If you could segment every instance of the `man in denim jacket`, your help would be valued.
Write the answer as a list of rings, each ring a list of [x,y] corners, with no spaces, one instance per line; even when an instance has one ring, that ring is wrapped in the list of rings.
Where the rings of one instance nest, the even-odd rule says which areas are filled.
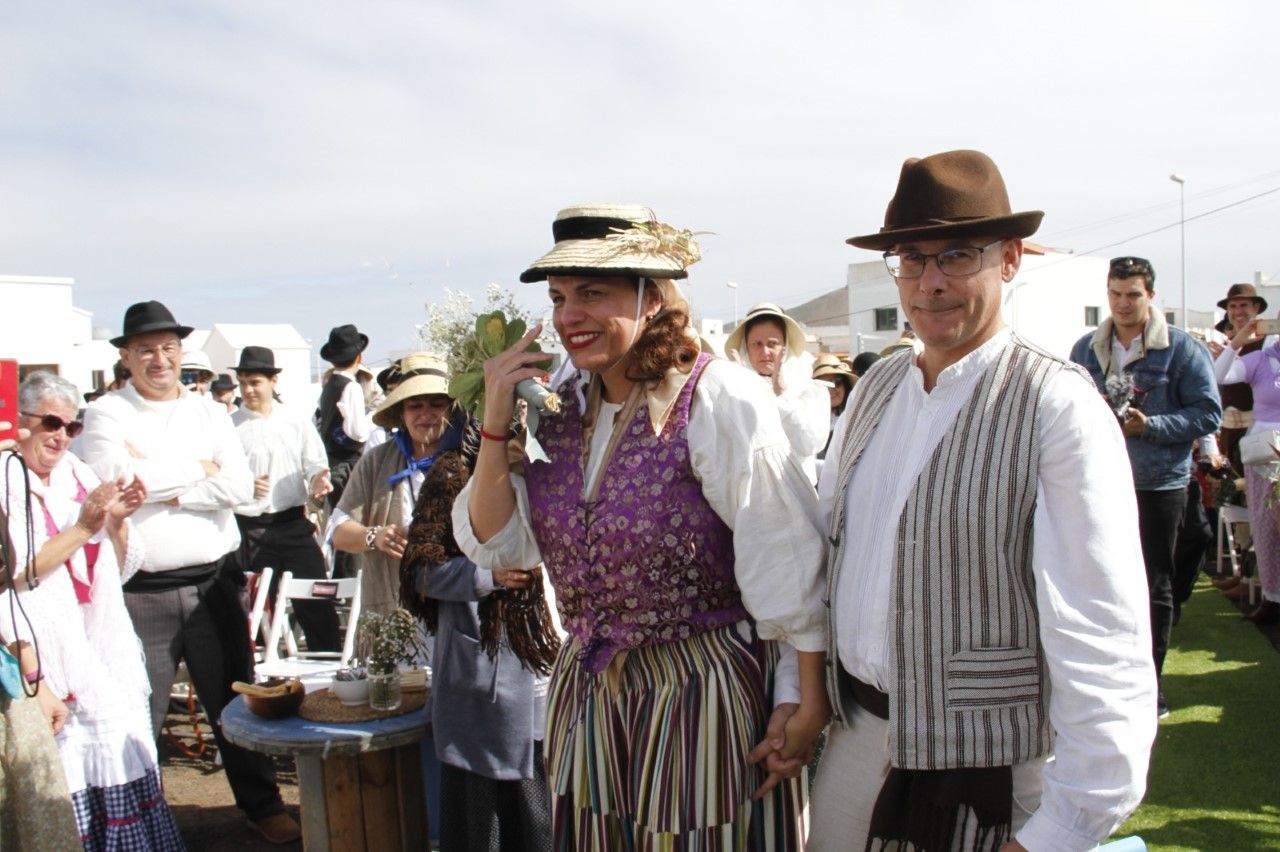
[[[1175,547],[1184,516],[1194,440],[1217,431],[1221,418],[1221,407],[1208,350],[1188,334],[1170,326],[1153,303],[1155,273],[1149,261],[1133,256],[1112,259],[1107,284],[1111,316],[1074,345],[1070,359],[1087,369],[1116,412],[1126,439],[1137,497],[1141,541],[1149,587],[1154,661],[1159,675],[1169,642],[1173,614],[1172,581]],[[1159,698],[1160,716],[1168,713],[1162,692]]]

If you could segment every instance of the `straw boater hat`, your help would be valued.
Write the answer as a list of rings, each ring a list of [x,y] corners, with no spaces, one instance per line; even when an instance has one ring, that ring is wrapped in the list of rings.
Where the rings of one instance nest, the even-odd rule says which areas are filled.
[[[521,274],[520,280],[527,283],[546,280],[550,276],[619,276],[658,279],[682,279],[687,277],[687,267],[701,258],[701,252],[693,231],[683,230],[658,222],[652,210],[642,205],[610,204],[584,204],[565,208],[558,213],[552,226],[555,246]]]
[[[821,353],[815,358],[812,376],[814,380],[844,377],[850,385],[857,381],[857,377],[853,372],[849,364],[834,353]]]
[[[1216,306],[1226,311],[1229,301],[1236,299],[1250,299],[1256,303],[1260,313],[1268,308],[1268,302],[1258,294],[1254,285],[1250,283],[1237,283],[1231,285],[1225,298],[1219,301]]]
[[[805,332],[798,322],[790,317],[778,306],[772,303],[760,303],[752,308],[729,336],[725,345],[727,351],[737,350],[743,347],[747,330],[754,320],[770,317],[780,320],[784,326],[788,352],[793,357],[798,357],[805,352]]]
[[[887,250],[905,241],[919,241],[960,237],[1024,238],[1037,230],[1044,215],[1042,211],[1012,212],[1005,184],[995,163],[985,154],[969,149],[936,154],[922,159],[912,158],[904,161],[896,191],[887,208],[883,226],[877,233],[851,237],[846,242],[857,247],[875,250]]]
[[[437,355],[423,352],[404,356],[400,361],[401,383],[389,393],[376,410],[372,417],[375,424],[387,429],[400,425],[397,421],[398,408],[401,403],[412,397],[431,395],[448,395],[449,374],[446,362]]]

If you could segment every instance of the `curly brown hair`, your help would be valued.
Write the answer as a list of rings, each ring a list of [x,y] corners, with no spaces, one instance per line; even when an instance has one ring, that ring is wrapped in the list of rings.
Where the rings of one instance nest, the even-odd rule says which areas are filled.
[[[653,287],[661,303],[659,311],[645,323],[631,349],[626,375],[629,380],[637,382],[661,380],[673,366],[686,373],[691,368],[700,351],[697,335],[690,333],[690,312],[688,303],[671,279],[647,279],[645,287],[646,293]]]

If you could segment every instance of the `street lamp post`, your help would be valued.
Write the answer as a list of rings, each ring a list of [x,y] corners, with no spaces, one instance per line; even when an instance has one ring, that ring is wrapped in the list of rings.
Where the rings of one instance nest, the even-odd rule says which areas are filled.
[[[733,313],[734,327],[736,328],[738,321],[738,284],[735,282],[726,282],[726,286],[733,291],[734,306]]]
[[[1189,323],[1187,311],[1187,289],[1186,266],[1185,237],[1185,176],[1179,173],[1173,173],[1168,178],[1179,185],[1180,203],[1180,231],[1181,253],[1181,288],[1183,331],[1189,330]]]

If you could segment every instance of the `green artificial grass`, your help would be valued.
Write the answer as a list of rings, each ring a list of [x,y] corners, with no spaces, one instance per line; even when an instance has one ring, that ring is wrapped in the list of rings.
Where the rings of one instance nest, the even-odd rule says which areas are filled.
[[[1202,578],[1174,631],[1164,670],[1163,686],[1172,714],[1161,722],[1152,757],[1147,794],[1142,805],[1114,836],[1140,835],[1152,850],[1245,850],[1280,849],[1280,726],[1276,722],[1280,691],[1280,655],[1254,626],[1243,620],[1238,611]]]

